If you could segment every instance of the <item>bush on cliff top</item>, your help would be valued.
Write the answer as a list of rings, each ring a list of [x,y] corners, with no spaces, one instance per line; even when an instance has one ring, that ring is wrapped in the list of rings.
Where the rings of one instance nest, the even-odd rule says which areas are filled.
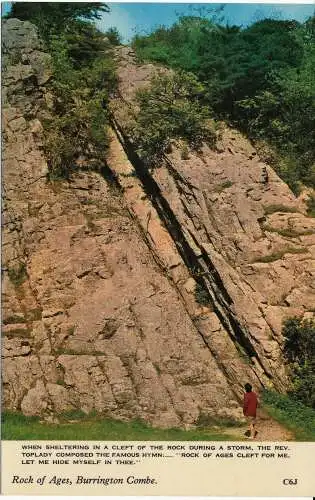
[[[213,147],[216,140],[216,127],[214,122],[211,118],[210,108],[203,105],[203,100],[205,93],[204,87],[194,75],[182,71],[157,75],[152,80],[150,88],[138,91],[137,96],[139,111],[136,121],[130,128],[130,132],[136,144],[141,158],[149,165],[155,165],[170,148],[172,141],[180,140],[194,149],[199,149],[204,141]]]
[[[54,97],[54,106],[51,112],[51,117],[44,122],[44,148],[48,163],[50,178],[67,178],[75,168],[85,166],[97,170],[104,162],[108,141],[107,129],[108,123],[108,98],[116,84],[115,67],[113,60],[111,42],[89,21],[100,18],[100,13],[110,11],[106,4],[91,2],[54,4],[50,2],[44,3],[14,2],[9,16],[30,21],[36,25],[48,51],[52,56],[54,77],[51,83],[51,90]]]
[[[51,39],[51,52],[53,56],[54,74],[54,80],[52,86],[55,102],[54,112],[51,120],[47,121],[45,129],[45,150],[50,170],[51,177],[66,177],[77,167],[78,159],[91,168],[97,169],[104,163],[108,141],[107,129],[108,123],[108,101],[110,93],[116,85],[115,67],[109,47],[104,47],[104,52],[102,56],[97,57],[92,61],[78,61],[74,65],[68,41],[63,37]]]

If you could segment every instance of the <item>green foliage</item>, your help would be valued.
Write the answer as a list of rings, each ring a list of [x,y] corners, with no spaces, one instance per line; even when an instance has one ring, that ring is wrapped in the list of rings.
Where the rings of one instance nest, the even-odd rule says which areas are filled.
[[[298,181],[302,181],[306,184],[315,187],[314,153],[315,149],[315,140],[313,132],[315,127],[315,88],[314,84],[315,50],[305,48],[303,60],[301,64],[293,68],[289,67],[276,72],[269,90],[265,90],[252,97],[238,102],[239,110],[243,118],[242,126],[252,138],[265,138],[278,152],[280,157],[276,166],[280,175],[297,191]]]
[[[209,305],[210,301],[209,294],[207,290],[199,283],[197,283],[195,289],[195,301],[202,305]]]
[[[224,418],[219,418],[214,415],[210,415],[206,413],[201,412],[198,417],[198,418],[195,423],[196,423],[197,428],[204,429],[215,426],[220,427],[238,427],[240,426],[240,422],[231,418],[226,417]]]
[[[273,227],[269,225],[264,224],[262,227],[264,231],[266,231],[276,233],[287,238],[294,238],[298,237],[302,235],[307,235],[314,234],[315,231],[311,230],[305,230],[297,231],[294,229],[289,227],[287,228],[282,229]]]
[[[315,217],[315,196],[314,194],[310,194],[312,195],[309,195],[306,204],[307,202],[307,212],[310,217]]]
[[[133,46],[141,59],[148,59],[157,61],[175,68],[180,68],[194,73],[203,81],[207,82],[211,95],[219,104],[219,112],[233,112],[234,103],[241,99],[250,95],[254,95],[265,87],[270,74],[275,68],[291,66],[297,63],[301,55],[301,48],[295,39],[293,31],[297,24],[293,22],[268,20],[260,21],[246,29],[242,29],[236,26],[222,26],[210,20],[194,16],[181,17],[171,28],[160,28],[147,37],[136,36],[133,41]]]
[[[27,278],[27,273],[26,266],[24,263],[20,263],[12,268],[8,268],[8,274],[9,278],[14,285],[17,286],[21,285]]]
[[[60,424],[52,424],[40,423],[39,417],[27,417],[20,413],[14,412],[2,412],[2,439],[9,440],[88,440],[151,441],[206,441],[235,440],[235,438],[225,433],[223,429],[215,429],[211,428],[186,431],[179,429],[164,429],[154,428],[140,420],[136,420],[128,422],[122,422],[105,418],[101,415],[93,412],[88,415],[84,415],[80,410],[74,410],[63,413],[60,417]],[[221,419],[215,421],[217,427]],[[77,423],[72,421],[77,419]],[[223,426],[227,423],[223,421]]]
[[[50,177],[67,177],[77,166],[77,160],[81,157],[87,162],[90,168],[99,169],[104,160],[105,154],[108,143],[107,133],[108,116],[106,111],[103,107],[103,102],[107,97],[106,93],[101,91],[96,91],[87,86],[84,88],[76,89],[72,89],[72,96],[68,96],[70,88],[65,89],[65,94],[59,93],[57,105],[58,113],[54,115],[50,121],[46,123],[45,144],[45,150],[50,170]],[[81,71],[82,78],[80,84],[88,84],[83,80],[84,76]],[[61,89],[56,88],[57,92]]]
[[[118,46],[122,44],[122,39],[120,34],[116,27],[110,27],[105,33],[105,35],[108,39],[111,44],[111,45]]]
[[[35,24],[38,28],[41,36],[45,41],[49,40],[51,36],[66,31],[70,32],[74,23],[77,23],[78,18],[92,20],[101,18],[101,12],[109,12],[109,8],[105,3],[91,2],[12,2],[11,10],[8,17],[29,21]]]
[[[298,362],[299,364],[303,364],[307,361],[312,359],[315,355],[315,324],[314,320],[302,320],[299,318],[290,318],[284,323],[283,332],[282,332],[285,338],[285,354],[290,362]]]
[[[307,249],[299,247],[288,247],[281,250],[282,251],[275,252],[271,254],[257,258],[252,262],[257,262],[266,263],[273,262],[280,259],[286,254],[303,254],[307,252]]]
[[[284,205],[280,204],[272,204],[264,207],[264,211],[266,215],[270,215],[271,214],[280,212],[287,213],[294,213],[298,212],[298,209],[294,207]]]
[[[315,409],[315,320],[302,320],[299,318],[290,318],[284,323],[283,334],[285,339],[284,348],[284,352],[291,365],[293,374],[293,381],[294,387],[291,393],[298,400]]]
[[[133,46],[140,60],[148,60],[155,61],[176,69],[191,72],[205,85],[205,100],[211,107],[218,118],[227,120],[245,132],[255,142],[265,143],[271,152],[272,165],[297,194],[299,190],[301,182],[315,187],[314,153],[315,149],[315,137],[313,132],[315,127],[315,86],[314,78],[315,70],[314,17],[302,24],[292,21],[265,19],[245,28],[234,26],[222,26],[215,21],[195,16],[180,17],[178,22],[169,28],[162,27],[147,36],[136,36],[133,41]]]
[[[218,193],[220,193],[224,191],[224,190],[229,188],[232,187],[233,183],[232,181],[228,180],[219,184],[215,187],[215,191]]]
[[[62,33],[67,46],[67,50],[68,56],[74,68],[79,68],[93,64],[95,60],[104,56],[106,57],[106,50],[108,45],[104,39],[104,34],[97,30],[95,26],[89,22],[80,19],[71,24],[71,30],[68,29]],[[53,39],[60,38],[60,34],[58,33],[50,37],[50,46]]]
[[[293,431],[297,440],[310,441],[315,441],[315,413],[313,409],[306,406],[291,396],[283,395],[273,391],[264,391],[262,398],[264,404],[269,414],[277,420]]]
[[[200,148],[203,142],[207,142],[211,146],[215,145],[216,138],[216,128],[210,114],[209,108],[202,105],[202,99],[206,91],[194,75],[181,71],[168,74],[160,74],[153,79],[150,88],[138,92],[137,99],[139,106],[139,112],[135,123],[130,127],[130,131],[137,146],[139,154],[146,163],[152,165],[157,164],[163,155],[170,149],[172,141],[181,141],[196,149]]]
[[[99,18],[101,12],[108,12],[108,6],[100,3],[27,3],[19,2],[13,4],[11,15],[28,20],[36,24],[52,56],[54,77],[50,87],[54,98],[54,107],[50,118],[46,120],[45,127],[44,148],[48,163],[50,179],[67,178],[75,169],[85,167],[97,169],[103,164],[108,144],[107,130],[108,120],[107,106],[110,93],[116,85],[115,69],[109,43],[105,41],[103,33],[99,32],[89,20]]]
[[[61,415],[62,418],[66,420],[78,420],[83,419],[87,417],[87,414],[85,413],[80,409],[74,409],[63,412]]]
[[[14,2],[9,16],[30,21],[36,25],[42,38],[46,44],[46,48],[52,55],[54,75],[51,88],[54,99],[54,107],[50,119],[46,120],[45,129],[44,148],[48,163],[50,179],[67,178],[75,169],[85,167],[97,169],[103,164],[108,144],[107,130],[108,120],[107,106],[110,93],[116,85],[115,69],[109,43],[90,21],[100,18],[101,14],[110,10],[106,4],[94,2],[32,3]]]
[[[14,315],[13,313],[13,315],[6,317],[2,320],[3,325],[12,324],[19,324],[24,323],[26,322],[25,318],[18,315]]]

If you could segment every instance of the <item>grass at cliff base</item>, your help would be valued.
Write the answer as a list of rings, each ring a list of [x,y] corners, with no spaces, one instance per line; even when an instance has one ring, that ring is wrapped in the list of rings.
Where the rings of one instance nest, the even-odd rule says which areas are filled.
[[[102,418],[99,416],[81,415],[78,411],[76,415],[69,416],[69,419],[61,418],[60,423],[56,424],[43,422],[37,417],[27,417],[20,413],[4,412],[2,416],[2,424],[1,429],[2,439],[7,440],[88,440],[151,441],[210,441],[235,440],[235,436],[231,436],[224,432],[218,424],[215,428],[186,430],[176,429],[164,429],[154,428],[143,422],[135,420],[128,422],[123,422],[115,420]]]

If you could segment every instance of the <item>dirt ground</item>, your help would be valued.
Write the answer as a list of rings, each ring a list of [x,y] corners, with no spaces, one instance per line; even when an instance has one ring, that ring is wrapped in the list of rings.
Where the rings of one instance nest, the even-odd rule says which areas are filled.
[[[287,441],[294,440],[294,436],[292,432],[273,419],[267,414],[261,411],[257,416],[257,420],[256,427],[257,434],[255,439],[258,441]],[[230,435],[244,439],[244,433],[246,430],[246,425],[241,427],[237,427],[231,428],[226,429],[226,432]]]

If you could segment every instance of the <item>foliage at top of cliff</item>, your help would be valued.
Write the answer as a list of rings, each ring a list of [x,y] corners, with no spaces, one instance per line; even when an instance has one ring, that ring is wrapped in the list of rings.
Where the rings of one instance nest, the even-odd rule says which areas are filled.
[[[52,35],[66,30],[71,32],[72,26],[83,20],[92,20],[101,18],[101,12],[109,12],[109,8],[106,4],[97,2],[12,2],[11,12],[6,17],[17,18],[21,20],[29,21],[37,26],[41,36],[44,40],[48,40]]]
[[[203,87],[202,96],[198,96],[198,107],[194,97],[188,99],[184,106],[183,99],[178,113],[167,112],[166,106],[154,107],[156,128],[152,124],[149,107],[143,96],[138,96],[140,112],[134,134],[140,149],[151,159],[164,152],[171,139],[184,138],[190,145],[192,136],[206,137],[206,129],[200,134],[207,113],[213,119],[223,120],[244,132],[254,143],[262,160],[270,164],[297,194],[302,184],[315,187],[315,76],[314,17],[301,24],[296,21],[264,19],[246,28],[219,24],[215,19],[210,20],[200,16],[182,16],[171,28],[161,27],[149,35],[135,37],[132,44],[140,60],[149,60],[172,68],[180,74],[193,76]],[[53,55],[55,74],[56,113],[61,119],[50,128],[57,134],[47,148],[51,170],[60,173],[70,171],[77,158],[87,151],[97,163],[106,149],[107,104],[109,96],[116,84],[114,63],[110,48],[121,43],[120,35],[115,28],[110,28],[105,34],[96,29],[92,21],[109,11],[108,5],[95,2],[13,2],[9,16],[31,21],[36,25],[48,51]],[[190,132],[193,123],[198,130]]]
[[[54,99],[54,105],[51,111],[51,118],[44,123],[45,142],[44,147],[51,178],[68,177],[79,165],[97,169],[101,167],[104,161],[108,144],[107,128],[108,124],[108,99],[116,84],[116,77],[111,42],[94,25],[91,21],[99,18],[101,13],[110,11],[107,5],[93,2],[89,3],[39,3],[13,2],[10,17],[17,17],[22,20],[27,20],[35,24],[48,52],[52,55],[53,67],[53,77],[51,88]],[[111,33],[113,40],[117,43],[117,33]]]
[[[140,60],[157,62],[172,68],[193,73],[205,86],[207,95],[205,101],[213,110],[217,118],[223,119],[242,130],[256,143],[263,159],[270,163],[293,189],[298,190],[300,180],[309,185],[315,186],[314,154],[315,150],[315,138],[313,133],[315,124],[315,50],[314,37],[315,17],[311,18],[302,24],[295,21],[265,19],[245,28],[237,26],[222,25],[208,19],[196,16],[183,16],[171,28],[161,27],[149,35],[135,37],[132,44]]]

